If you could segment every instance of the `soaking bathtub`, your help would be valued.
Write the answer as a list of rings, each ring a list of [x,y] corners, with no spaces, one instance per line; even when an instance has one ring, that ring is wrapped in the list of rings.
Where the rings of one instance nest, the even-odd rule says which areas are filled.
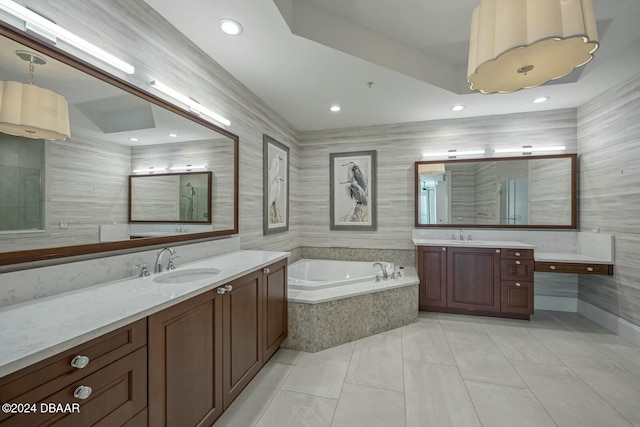
[[[288,270],[288,336],[282,346],[286,348],[314,352],[418,321],[418,280],[415,268],[409,267],[402,269],[402,277],[392,279],[391,274],[398,269],[392,263],[379,261],[387,272],[389,279],[376,281],[376,275],[382,276],[380,266],[372,266],[377,261],[363,262],[307,259],[302,259],[291,264]]]

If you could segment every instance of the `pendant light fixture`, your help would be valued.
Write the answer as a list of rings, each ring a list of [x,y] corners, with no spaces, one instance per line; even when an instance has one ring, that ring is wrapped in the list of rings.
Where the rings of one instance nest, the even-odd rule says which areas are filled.
[[[70,132],[68,105],[64,97],[50,90],[39,87],[33,84],[33,80],[35,65],[46,65],[45,59],[30,52],[22,51],[17,51],[16,55],[22,59],[29,62],[29,84],[10,81],[0,81],[0,132],[35,139],[62,140],[69,138]]]
[[[468,70],[468,81],[471,89],[485,93],[507,93],[544,84],[549,81],[563,77],[591,60],[595,51],[598,47],[598,38],[592,0],[480,0],[479,4],[474,10],[472,16]]]

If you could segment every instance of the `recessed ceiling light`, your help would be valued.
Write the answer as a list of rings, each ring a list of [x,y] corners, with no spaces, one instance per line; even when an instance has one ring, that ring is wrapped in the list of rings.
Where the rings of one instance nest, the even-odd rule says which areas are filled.
[[[334,105],[330,107],[330,111],[335,112],[339,112],[341,109],[342,108],[338,105]]]
[[[534,99],[532,102],[535,104],[543,103],[549,100],[550,98],[549,96],[545,96],[543,97],[539,97]]]
[[[174,133],[170,133],[167,135],[173,138],[179,137],[178,136],[178,134]]]
[[[243,32],[243,28],[241,24],[234,20],[230,19],[222,19],[218,21],[221,29],[225,33],[229,35],[239,35]]]
[[[134,137],[132,137],[128,139],[131,140],[129,141],[135,142],[139,141],[139,139]]]
[[[463,110],[466,107],[463,105],[458,105],[451,107],[451,110],[456,112],[459,111]]]

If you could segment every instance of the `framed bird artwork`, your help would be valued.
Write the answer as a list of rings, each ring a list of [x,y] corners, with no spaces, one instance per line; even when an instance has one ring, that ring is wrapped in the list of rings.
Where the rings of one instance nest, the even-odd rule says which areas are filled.
[[[358,152],[338,153],[330,153],[330,230],[355,230],[368,231],[377,229],[376,214],[376,173],[377,151],[362,151]]]
[[[288,147],[269,136],[264,134],[263,139],[263,234],[266,235],[287,231],[289,228],[289,147]]]

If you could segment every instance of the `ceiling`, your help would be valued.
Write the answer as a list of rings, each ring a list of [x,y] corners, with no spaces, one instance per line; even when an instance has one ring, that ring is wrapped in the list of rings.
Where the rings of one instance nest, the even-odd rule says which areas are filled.
[[[593,0],[598,27],[600,46],[593,61],[566,77],[546,85],[509,94],[484,95],[469,92],[466,80],[466,69],[471,12],[478,0],[332,0],[144,0],[154,9],[300,131],[338,128],[577,107],[609,88],[632,77],[640,70],[640,0]],[[239,36],[229,36],[220,31],[217,20],[231,18],[241,23],[245,31]],[[531,100],[540,96],[551,96],[545,104],[533,104]],[[329,106],[339,104],[343,110],[337,113],[329,112]],[[449,108],[459,104],[467,106],[463,111],[453,112]]]

